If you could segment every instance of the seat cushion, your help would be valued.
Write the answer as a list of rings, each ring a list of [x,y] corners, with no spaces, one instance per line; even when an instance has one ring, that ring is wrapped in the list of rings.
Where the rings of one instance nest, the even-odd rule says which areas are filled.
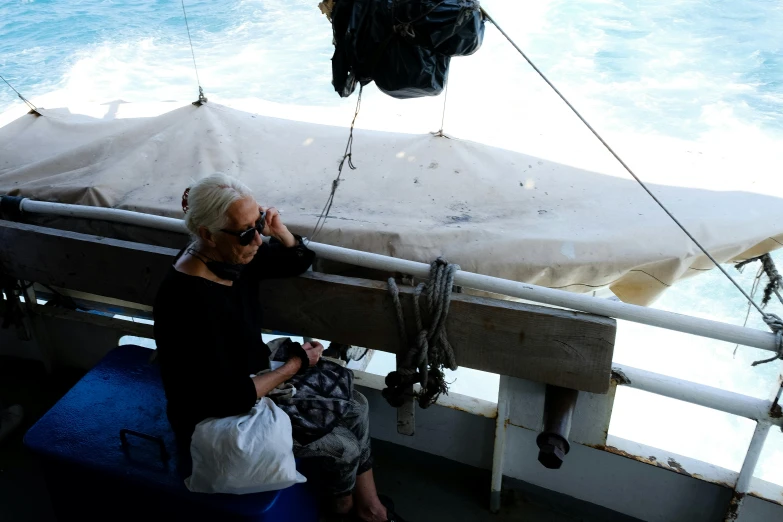
[[[77,484],[68,484],[70,475],[95,479],[94,483],[114,484],[112,491],[118,490],[116,484],[126,485],[129,491],[152,493],[141,495],[162,499],[171,504],[219,513],[247,516],[254,519],[272,510],[273,506],[312,504],[304,484],[283,490],[247,495],[208,495],[188,492],[182,481],[190,464],[178,456],[174,435],[166,417],[166,400],[157,365],[149,363],[153,350],[133,345],[124,345],[114,349],[91,370],[50,410],[27,432],[24,441],[27,448],[41,457],[50,469],[59,471],[57,483],[48,483],[50,490],[79,489]],[[125,434],[126,444],[121,444],[120,430],[133,430]],[[275,516],[273,520],[285,520],[289,517]],[[282,493],[286,498],[284,502],[277,502]]]

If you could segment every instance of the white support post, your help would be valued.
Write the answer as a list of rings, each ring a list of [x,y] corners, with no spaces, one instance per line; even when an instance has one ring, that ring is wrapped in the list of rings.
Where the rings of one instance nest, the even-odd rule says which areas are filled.
[[[771,426],[768,422],[759,421],[752,437],[747,453],[737,480],[733,494],[725,517],[724,522],[735,522],[740,520],[741,510],[744,500],[750,488],[750,483],[753,477],[754,472]]]
[[[501,506],[501,499],[503,468],[505,454],[507,430],[509,415],[509,383],[510,377],[505,375],[500,375],[498,398],[498,404],[494,445],[493,452],[493,460],[491,481],[490,504],[490,511],[493,513],[498,513]]]

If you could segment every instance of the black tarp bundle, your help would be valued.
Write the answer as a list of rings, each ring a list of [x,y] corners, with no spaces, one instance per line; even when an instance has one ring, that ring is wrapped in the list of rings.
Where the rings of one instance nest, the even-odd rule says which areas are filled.
[[[337,0],[332,11],[335,51],[332,62],[334,88],[342,98],[350,96],[358,83],[364,85],[372,81],[385,93],[396,98],[409,98],[438,95],[443,90],[448,72],[450,57],[471,55],[480,47],[483,39],[484,23],[478,0]]]

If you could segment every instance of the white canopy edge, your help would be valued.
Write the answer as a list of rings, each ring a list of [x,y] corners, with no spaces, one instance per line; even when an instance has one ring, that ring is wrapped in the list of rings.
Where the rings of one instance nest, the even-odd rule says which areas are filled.
[[[357,129],[352,158],[358,169],[344,174],[330,219],[317,241],[327,244],[426,263],[441,255],[467,271],[557,289],[581,292],[607,287],[625,302],[646,305],[675,281],[714,267],[632,180],[577,168],[504,149],[462,140]],[[118,102],[41,111],[44,116],[23,115],[0,128],[0,193],[48,201],[106,207],[179,218],[181,192],[196,179],[219,170],[241,178],[256,192],[259,201],[284,209],[286,223],[296,231],[309,236],[326,199],[347,139],[347,129],[252,114],[215,104],[174,108],[172,104],[128,104]],[[720,262],[736,261],[768,252],[783,245],[783,189],[770,172],[758,170],[715,183],[706,172],[681,173],[675,185],[669,171],[661,174],[662,183],[647,177],[650,187]],[[715,185],[721,190],[697,188]]]

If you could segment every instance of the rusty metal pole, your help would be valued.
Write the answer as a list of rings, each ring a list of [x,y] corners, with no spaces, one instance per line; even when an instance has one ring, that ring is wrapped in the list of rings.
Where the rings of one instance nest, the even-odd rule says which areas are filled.
[[[546,468],[557,469],[561,467],[566,454],[570,451],[570,445],[568,441],[574,412],[578,397],[578,391],[553,385],[546,385],[544,420],[544,429],[538,436],[536,441],[540,450],[538,459]]]
[[[724,522],[734,522],[740,519],[740,511],[745,498],[750,489],[750,483],[771,426],[770,423],[759,421],[753,435],[744,461],[735,486],[724,520]]]

